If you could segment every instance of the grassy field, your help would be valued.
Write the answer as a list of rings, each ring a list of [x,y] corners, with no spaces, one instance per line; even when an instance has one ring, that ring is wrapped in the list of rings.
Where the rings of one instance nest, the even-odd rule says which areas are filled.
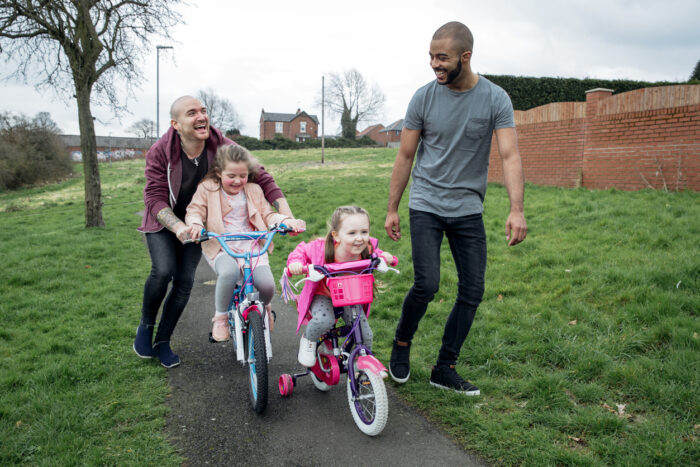
[[[503,186],[491,185],[487,196],[485,214],[489,253],[485,295],[457,366],[461,373],[480,387],[483,395],[474,399],[432,389],[427,380],[456,291],[456,273],[447,245],[442,252],[441,287],[414,340],[411,381],[397,389],[402,397],[452,434],[460,444],[498,465],[698,465],[700,428],[700,193],[592,191],[527,186],[525,203],[530,235],[523,244],[508,249],[503,230],[509,202]],[[137,360],[130,348],[139,314],[142,286],[151,264],[136,228],[142,206],[143,160],[101,165],[106,228],[85,230],[81,178],[46,187],[0,195],[2,279],[0,286],[0,465],[151,464],[178,465],[182,461],[163,435],[168,389],[165,370]],[[400,257],[401,276],[382,276],[384,291],[375,302],[372,318],[376,354],[388,364],[390,344],[402,301],[413,277],[405,196],[402,205],[403,241],[394,244],[382,233],[387,193],[395,150],[326,150],[326,164],[320,165],[320,150],[255,153],[284,189],[296,214],[308,222],[307,239],[324,234],[330,213],[340,204],[360,204],[369,210],[380,246]],[[272,259],[273,271],[279,271],[294,242],[280,242]]]

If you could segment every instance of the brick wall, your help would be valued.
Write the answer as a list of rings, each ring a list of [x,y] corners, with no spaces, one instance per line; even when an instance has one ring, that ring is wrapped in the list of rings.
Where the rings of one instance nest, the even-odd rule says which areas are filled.
[[[641,89],[613,96],[611,90],[600,89],[588,91],[586,103],[554,103],[514,114],[526,181],[538,184],[571,187],[582,186],[593,189],[616,188],[626,190],[635,190],[647,188],[690,189],[700,191],[700,85],[679,85]],[[502,166],[495,138],[492,147],[489,181],[503,183]]]

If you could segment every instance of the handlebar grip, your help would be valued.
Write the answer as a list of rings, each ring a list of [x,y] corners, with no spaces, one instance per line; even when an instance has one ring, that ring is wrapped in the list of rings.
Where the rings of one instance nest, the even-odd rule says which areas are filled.
[[[309,269],[308,265],[304,265],[303,267],[302,265],[302,273],[304,274],[308,274]],[[288,268],[285,268],[286,273],[288,277],[291,277],[293,275],[289,270]]]

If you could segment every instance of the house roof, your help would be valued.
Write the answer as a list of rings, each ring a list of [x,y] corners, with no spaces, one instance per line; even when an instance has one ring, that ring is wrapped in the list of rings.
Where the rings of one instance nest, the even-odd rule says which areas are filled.
[[[376,129],[382,130],[380,129],[384,128],[383,124],[379,123],[379,124],[372,125],[368,127],[362,131],[357,133],[357,137],[361,137],[370,133]]]
[[[380,132],[399,131],[403,130],[403,118],[392,123],[382,130],[380,130]]]
[[[262,114],[262,121],[286,122],[290,122],[297,117],[301,115],[305,115],[312,119],[316,124],[320,123],[316,115],[310,115],[304,111],[300,111],[296,113],[279,113],[265,112],[263,109]]]

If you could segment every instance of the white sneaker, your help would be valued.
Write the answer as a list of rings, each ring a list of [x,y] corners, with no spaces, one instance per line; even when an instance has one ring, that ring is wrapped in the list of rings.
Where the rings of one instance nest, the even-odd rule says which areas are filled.
[[[300,345],[298,355],[298,360],[303,366],[307,367],[311,367],[315,364],[316,358],[316,343],[302,336],[300,341]]]

